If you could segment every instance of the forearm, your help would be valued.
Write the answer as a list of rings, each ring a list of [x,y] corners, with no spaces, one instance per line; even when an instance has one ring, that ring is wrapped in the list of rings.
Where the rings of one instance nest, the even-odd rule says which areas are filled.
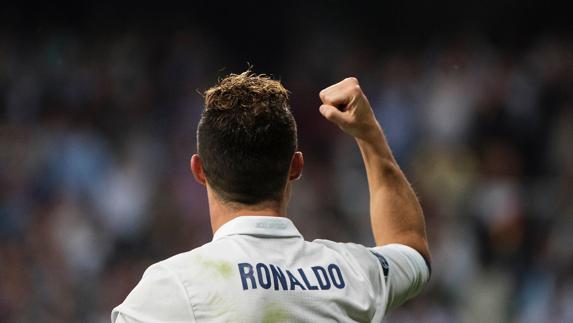
[[[324,117],[335,124],[348,134],[356,138],[359,147],[365,164],[370,194],[370,208],[372,229],[377,246],[392,243],[399,243],[412,247],[418,251],[429,261],[430,257],[426,239],[424,219],[420,205],[414,192],[395,160],[387,143],[382,130],[375,117],[367,98],[362,91],[356,78],[350,77],[321,91],[319,95],[323,104],[318,109]]]
[[[399,243],[407,245],[417,250],[429,261],[430,257],[426,239],[425,224],[422,210],[418,200],[412,188],[395,160],[378,123],[366,136],[356,139],[364,161],[367,176],[370,195],[370,214],[372,228],[376,244],[380,246],[391,243]]]

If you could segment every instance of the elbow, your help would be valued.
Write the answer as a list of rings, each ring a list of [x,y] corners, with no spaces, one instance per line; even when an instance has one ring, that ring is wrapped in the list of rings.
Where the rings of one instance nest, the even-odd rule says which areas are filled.
[[[430,275],[432,270],[431,261],[431,255],[427,240],[424,235],[424,237],[420,237],[418,241],[409,246],[411,247],[417,251],[421,255],[425,262],[427,266],[430,273]]]
[[[424,260],[428,268],[430,275],[432,271],[432,262],[431,255],[427,241],[425,241],[423,246],[418,249],[417,248],[413,248],[417,251],[418,251]]]
[[[431,255],[430,250],[427,239],[425,233],[423,234],[417,231],[408,231],[406,232],[402,232],[392,243],[397,243],[405,245],[417,251],[424,259],[431,272]]]

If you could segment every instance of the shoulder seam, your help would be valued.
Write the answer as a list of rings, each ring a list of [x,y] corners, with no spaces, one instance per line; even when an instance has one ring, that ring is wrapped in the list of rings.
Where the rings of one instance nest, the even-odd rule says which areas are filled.
[[[382,315],[387,312],[387,303],[383,304],[383,296],[384,290],[388,288],[388,276],[384,274],[384,269],[380,260],[378,257],[379,254],[372,250],[374,248],[366,247],[369,252],[370,257],[373,257],[376,264],[378,268],[378,271],[383,275],[380,275],[381,293],[376,293],[376,306],[373,317],[378,313],[380,308],[383,306]],[[388,275],[390,274],[388,270]]]

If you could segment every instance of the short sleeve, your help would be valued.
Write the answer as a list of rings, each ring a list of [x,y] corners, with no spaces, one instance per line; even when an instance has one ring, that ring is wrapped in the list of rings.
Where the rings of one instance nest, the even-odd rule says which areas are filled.
[[[370,250],[379,260],[386,285],[388,295],[387,299],[386,310],[389,310],[398,306],[415,296],[421,291],[429,279],[430,275],[430,268],[420,253],[410,247],[400,244],[390,244],[385,246],[370,248]]]
[[[186,295],[184,287],[170,271],[159,263],[151,266],[145,272],[141,280],[136,287],[132,290],[123,303],[116,307],[113,311],[111,317],[112,323],[149,323],[154,322],[177,323],[184,323],[195,322],[190,304]]]

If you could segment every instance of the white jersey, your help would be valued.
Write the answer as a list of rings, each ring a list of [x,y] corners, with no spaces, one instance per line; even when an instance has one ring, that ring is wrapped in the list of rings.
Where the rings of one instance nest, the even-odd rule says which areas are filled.
[[[140,282],[120,305],[112,311],[113,323],[158,322],[172,323],[199,322],[380,322],[387,311],[417,294],[429,279],[430,272],[422,256],[412,248],[398,244],[369,248],[354,243],[338,243],[326,240],[305,241],[291,221],[287,218],[259,216],[242,216],[234,219],[225,224],[215,233],[213,241],[191,251],[180,254],[150,266],[145,272]]]

